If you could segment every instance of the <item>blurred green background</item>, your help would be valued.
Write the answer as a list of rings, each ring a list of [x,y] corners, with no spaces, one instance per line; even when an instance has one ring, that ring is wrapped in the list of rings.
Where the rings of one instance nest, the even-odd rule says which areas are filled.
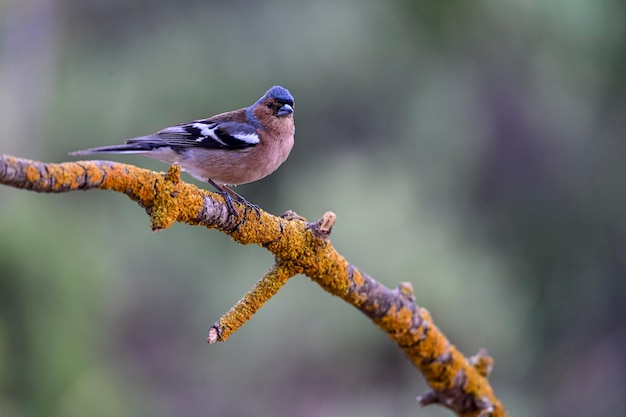
[[[626,3],[615,0],[525,1],[288,1],[1,0],[0,9],[0,153],[53,162],[71,160],[68,151],[115,143],[174,124],[249,105],[274,83],[288,87],[296,98],[296,145],[288,161],[272,176],[236,190],[276,215],[291,209],[312,220],[331,209],[339,215],[331,241],[348,259],[388,286],[411,280],[419,304],[430,310],[440,328],[468,356],[484,346],[497,362],[490,381],[512,416],[614,416],[626,407],[626,141]],[[448,416],[451,412],[435,406],[420,411],[414,398],[426,389],[422,378],[387,337],[355,309],[323,292],[306,277],[296,277],[249,322],[225,344],[206,346],[206,331],[272,264],[272,255],[260,248],[239,246],[218,232],[178,225],[155,235],[144,212],[122,195],[95,191],[47,196],[0,186],[0,417],[46,416]],[[163,171],[166,165],[134,156],[110,158]]]

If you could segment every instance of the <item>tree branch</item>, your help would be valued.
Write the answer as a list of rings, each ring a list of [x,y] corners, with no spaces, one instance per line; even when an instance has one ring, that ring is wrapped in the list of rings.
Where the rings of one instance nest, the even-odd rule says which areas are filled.
[[[177,222],[219,229],[241,244],[256,244],[265,248],[275,255],[275,263],[260,281],[227,313],[210,327],[208,342],[224,341],[243,324],[294,275],[301,273],[306,275],[328,292],[341,298],[363,312],[394,341],[424,376],[431,389],[417,398],[421,406],[437,403],[450,409],[460,416],[506,416],[506,411],[493,392],[487,378],[494,361],[483,351],[471,359],[465,358],[446,338],[434,324],[428,311],[416,305],[411,283],[402,283],[395,289],[387,288],[351,264],[336,251],[327,239],[337,216],[328,211],[318,222],[309,223],[291,211],[279,218],[262,211],[260,216],[235,201],[239,216],[232,215],[219,194],[209,192],[180,181],[180,168],[173,165],[167,173],[158,173],[129,165],[105,161],[82,161],[56,164],[43,163],[0,154],[0,183],[17,188],[41,192],[57,193],[76,190],[101,189],[124,193],[145,209],[151,220],[152,230],[166,229]]]

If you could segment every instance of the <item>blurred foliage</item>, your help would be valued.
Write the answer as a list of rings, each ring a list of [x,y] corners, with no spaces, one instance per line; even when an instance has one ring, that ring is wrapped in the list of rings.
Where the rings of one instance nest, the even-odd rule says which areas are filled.
[[[626,250],[625,179],[626,5],[618,1],[439,1],[245,2],[79,0],[3,0],[0,9],[0,152],[53,162],[68,160],[67,151],[114,143],[173,124],[248,105],[272,84],[286,85],[296,97],[297,143],[288,161],[275,175],[237,190],[276,215],[290,208],[313,220],[329,209],[339,215],[331,240],[342,254],[389,287],[411,280],[419,304],[431,310],[438,325],[468,356],[483,346],[497,359],[492,383],[512,415],[613,415],[623,408],[626,383]],[[238,246],[217,232],[179,225],[157,234],[150,233],[146,215],[122,196],[95,192],[46,196],[0,187],[0,413],[1,417],[111,415],[121,416],[280,415],[315,416],[450,415],[440,407],[416,411],[415,396],[426,389],[419,374],[363,315],[298,276],[227,343],[209,347],[204,344],[206,329],[271,265],[272,257],[260,248]],[[163,171],[162,163],[121,156],[120,160]]]

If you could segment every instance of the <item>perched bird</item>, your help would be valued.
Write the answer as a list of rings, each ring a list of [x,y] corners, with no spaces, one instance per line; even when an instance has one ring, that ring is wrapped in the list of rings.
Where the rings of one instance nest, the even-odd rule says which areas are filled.
[[[294,144],[295,125],[293,116],[294,108],[294,98],[288,90],[280,86],[272,86],[262,97],[249,107],[217,115],[206,119],[196,120],[166,128],[154,134],[126,140],[125,144],[93,148],[71,152],[70,155],[81,155],[107,153],[126,154],[138,154],[170,164],[178,164],[185,171],[197,179],[210,183],[224,198],[231,212],[236,214],[231,197],[259,212],[259,207],[251,203],[226,186],[249,183],[265,177],[275,171],[287,158]]]

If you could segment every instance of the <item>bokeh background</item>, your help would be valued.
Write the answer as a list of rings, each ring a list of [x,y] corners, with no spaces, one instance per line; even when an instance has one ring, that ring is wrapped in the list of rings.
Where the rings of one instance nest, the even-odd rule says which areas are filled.
[[[339,215],[331,241],[348,259],[388,286],[411,280],[419,304],[430,310],[437,324],[467,356],[484,346],[497,362],[490,381],[512,416],[620,416],[626,405],[626,112],[626,3],[615,0],[525,1],[437,1],[389,0],[294,2],[281,1],[1,0],[0,5],[0,153],[53,162],[72,160],[69,150],[115,143],[174,124],[249,105],[271,85],[284,84],[296,97],[297,143],[288,161],[271,178],[236,189],[275,215],[291,209],[312,220],[331,209]],[[122,195],[95,191],[46,196],[0,186],[0,417],[60,416],[448,416],[450,412],[438,406],[419,410],[414,398],[426,389],[422,378],[383,333],[352,307],[325,293],[306,277],[296,277],[226,344],[206,346],[206,330],[272,265],[272,256],[261,248],[239,246],[218,232],[181,225],[152,234],[145,213]],[[136,157],[111,158],[161,171],[165,165]]]

